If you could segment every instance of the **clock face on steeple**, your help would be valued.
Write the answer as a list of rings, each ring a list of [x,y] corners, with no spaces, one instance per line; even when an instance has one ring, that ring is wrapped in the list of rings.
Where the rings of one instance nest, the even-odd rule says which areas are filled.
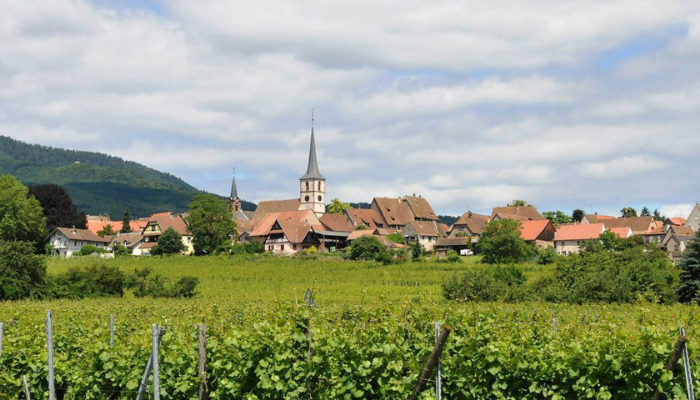
[[[322,201],[322,197],[320,194],[318,197],[318,201],[321,202]]]
[[[307,202],[311,199],[310,198],[307,194],[305,197],[305,201]]]

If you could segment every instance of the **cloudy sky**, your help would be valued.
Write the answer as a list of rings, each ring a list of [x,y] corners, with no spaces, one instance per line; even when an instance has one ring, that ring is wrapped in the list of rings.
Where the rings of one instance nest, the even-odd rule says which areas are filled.
[[[613,214],[625,206],[658,208],[668,216],[685,216],[700,197],[700,35],[700,4],[697,0],[547,1],[347,1],[113,0],[0,0],[0,134],[32,143],[108,153],[180,176],[195,187],[224,195],[229,189],[232,168],[236,167],[240,196],[251,201],[297,197],[298,179],[306,170],[311,108],[315,109],[320,170],[328,181],[328,198],[369,202],[373,196],[396,196],[415,193],[428,198],[438,213],[458,215],[469,209],[484,212],[521,197],[543,210],[579,208]]]

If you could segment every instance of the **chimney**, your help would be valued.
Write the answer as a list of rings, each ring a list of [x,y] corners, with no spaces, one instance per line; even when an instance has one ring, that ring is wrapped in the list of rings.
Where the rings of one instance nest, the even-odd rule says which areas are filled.
[[[72,227],[72,231],[70,231],[74,234],[78,233],[76,232],[76,228],[74,224]]]

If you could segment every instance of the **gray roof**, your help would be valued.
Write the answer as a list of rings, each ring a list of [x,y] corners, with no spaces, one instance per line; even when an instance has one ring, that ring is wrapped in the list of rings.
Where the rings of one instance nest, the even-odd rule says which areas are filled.
[[[232,182],[230,198],[233,199],[239,198],[238,197],[237,191],[236,178],[234,173]]]
[[[316,152],[314,131],[312,126],[309,158],[308,165],[306,174],[301,177],[300,180],[312,179],[321,180],[325,180],[325,179],[318,170],[318,166]]]

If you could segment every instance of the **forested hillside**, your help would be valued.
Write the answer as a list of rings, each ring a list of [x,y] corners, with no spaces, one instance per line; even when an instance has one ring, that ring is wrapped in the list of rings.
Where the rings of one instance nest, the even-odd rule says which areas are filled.
[[[177,177],[167,173],[163,173],[135,162],[126,161],[118,157],[92,152],[68,150],[29,144],[0,135],[0,174],[12,174],[27,185],[46,183],[54,183],[64,187],[68,192],[79,209],[87,214],[109,214],[119,219],[127,206],[133,215],[139,217],[148,216],[155,212],[166,211],[183,212],[198,190]],[[248,209],[252,204],[244,201],[244,209]]]

